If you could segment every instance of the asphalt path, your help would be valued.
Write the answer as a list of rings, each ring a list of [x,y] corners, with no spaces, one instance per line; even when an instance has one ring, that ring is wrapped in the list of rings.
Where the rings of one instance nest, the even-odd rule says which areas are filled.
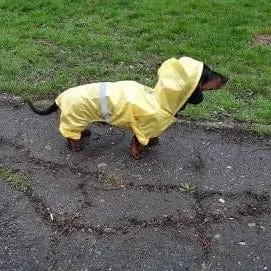
[[[58,112],[48,116],[38,116],[17,100],[2,96],[0,100],[0,253],[0,270],[194,270],[271,270],[271,139],[257,137],[232,129],[208,129],[198,125],[179,123],[175,124],[161,137],[159,145],[152,147],[144,152],[141,160],[135,161],[130,157],[128,152],[132,135],[122,130],[103,125],[91,126],[92,135],[84,140],[84,150],[79,153],[70,153],[64,140],[58,132]],[[23,179],[25,190],[13,184],[19,177]]]

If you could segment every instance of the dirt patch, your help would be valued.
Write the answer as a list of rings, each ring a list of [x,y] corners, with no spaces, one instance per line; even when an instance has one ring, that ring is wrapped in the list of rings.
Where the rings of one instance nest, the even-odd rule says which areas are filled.
[[[22,101],[23,100],[19,97],[11,95],[6,93],[2,93],[1,95],[0,93],[0,104],[1,108],[3,106],[11,106],[13,108],[18,109],[16,108],[21,108],[23,104]]]
[[[47,39],[34,39],[32,42],[35,44],[42,46],[57,46],[56,43],[51,40]]]
[[[254,44],[264,46],[271,46],[271,34],[260,34],[256,36],[253,41]]]

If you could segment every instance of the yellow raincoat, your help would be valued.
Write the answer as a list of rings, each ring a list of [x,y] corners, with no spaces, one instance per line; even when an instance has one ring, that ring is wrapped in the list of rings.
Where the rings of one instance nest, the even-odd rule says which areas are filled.
[[[82,131],[91,123],[99,121],[106,122],[114,126],[131,130],[142,145],[147,145],[150,138],[160,136],[175,120],[175,115],[189,98],[198,84],[203,68],[203,63],[188,57],[183,57],[179,59],[172,58],[164,62],[158,71],[158,81],[154,89],[146,86],[134,81],[126,81],[95,83],[83,85],[66,90],[57,97],[55,102],[61,110],[60,123],[60,132],[64,137],[74,139],[80,139]]]

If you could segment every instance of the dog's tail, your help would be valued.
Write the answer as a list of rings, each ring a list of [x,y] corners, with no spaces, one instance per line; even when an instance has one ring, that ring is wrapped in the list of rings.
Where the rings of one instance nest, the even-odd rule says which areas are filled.
[[[56,103],[53,103],[49,108],[42,110],[35,108],[33,104],[29,101],[26,101],[26,102],[29,106],[31,110],[37,114],[42,115],[48,115],[58,110],[58,107]]]

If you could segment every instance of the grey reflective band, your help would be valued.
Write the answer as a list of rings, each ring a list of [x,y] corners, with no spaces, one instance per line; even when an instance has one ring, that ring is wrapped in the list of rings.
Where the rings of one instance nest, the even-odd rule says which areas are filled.
[[[106,92],[106,83],[101,83],[100,86],[99,91],[100,97],[100,101],[101,111],[102,117],[105,122],[109,123],[110,119],[109,117],[109,113],[107,105]]]

